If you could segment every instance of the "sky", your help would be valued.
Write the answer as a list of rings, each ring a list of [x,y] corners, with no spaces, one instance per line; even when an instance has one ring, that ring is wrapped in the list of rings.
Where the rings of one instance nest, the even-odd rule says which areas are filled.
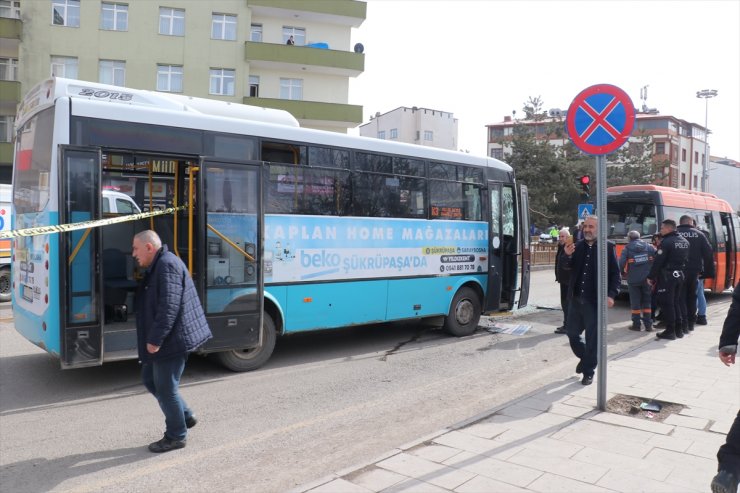
[[[486,125],[501,122],[515,110],[520,117],[529,98],[540,96],[546,110],[553,108],[567,109],[577,94],[593,84],[612,84],[626,91],[636,108],[642,108],[641,88],[647,86],[647,106],[670,116],[705,126],[705,100],[695,97],[698,90],[715,89],[719,95],[707,101],[710,155],[740,160],[740,0],[700,1],[644,0],[640,1],[428,0],[367,0],[367,19],[352,32],[352,44],[363,43],[365,56],[365,72],[350,82],[349,103],[363,106],[363,124],[376,112],[385,113],[400,106],[428,108],[453,113],[458,120],[459,148],[475,154],[486,155]],[[349,132],[359,135],[359,128]]]

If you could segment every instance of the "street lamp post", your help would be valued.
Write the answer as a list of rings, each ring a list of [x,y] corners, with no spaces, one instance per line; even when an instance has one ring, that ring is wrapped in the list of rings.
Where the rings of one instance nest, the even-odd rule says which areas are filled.
[[[702,170],[702,191],[706,192],[708,188],[709,160],[708,149],[708,136],[709,132],[708,125],[708,99],[717,96],[718,91],[713,89],[704,89],[706,90],[697,91],[696,97],[705,99],[705,133],[704,160]]]

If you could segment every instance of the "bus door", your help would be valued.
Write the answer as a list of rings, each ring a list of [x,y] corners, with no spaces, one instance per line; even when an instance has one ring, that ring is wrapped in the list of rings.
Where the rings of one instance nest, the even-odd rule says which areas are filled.
[[[100,297],[101,289],[101,277],[99,253],[100,237],[100,227],[60,233],[60,274],[61,364],[63,368],[102,365],[103,355],[102,322],[103,309]],[[59,224],[65,224],[99,219],[101,215],[100,192],[101,154],[99,149],[62,147],[61,154],[59,206]],[[41,265],[34,267],[30,261],[29,268],[44,269]]]
[[[528,234],[528,230],[521,231],[522,224],[517,219],[517,197],[514,184],[489,181],[489,245],[489,251],[488,288],[486,298],[486,311],[512,309],[519,303],[522,307],[526,305],[528,295],[529,263],[529,241],[526,241],[527,263],[525,267],[521,261],[523,240],[522,235]],[[521,290],[517,273],[520,268],[522,273],[521,285],[528,289]],[[524,191],[526,198],[526,187]]]
[[[197,279],[203,294],[204,307],[214,338],[205,346],[209,350],[247,349],[258,347],[262,344],[263,276],[261,267],[263,215],[262,211],[260,169],[259,163],[252,163],[205,159],[201,161],[199,175],[202,201],[198,205],[199,260],[202,266],[202,274]]]
[[[531,264],[530,236],[529,232],[530,226],[528,188],[524,185],[520,185],[520,190],[519,229],[521,241],[521,256],[520,271],[521,275],[520,284],[520,294],[518,302],[518,308],[526,307],[528,300],[530,280]]]
[[[735,236],[736,231],[732,223],[733,213],[719,212],[720,227],[717,230],[717,242],[719,247],[720,243],[724,241],[724,251],[718,247],[717,256],[718,265],[721,262],[720,257],[724,257],[725,270],[724,277],[720,277],[719,268],[717,274],[717,279],[719,290],[730,289],[734,288],[734,280],[736,275],[737,265],[737,250],[738,240]]]

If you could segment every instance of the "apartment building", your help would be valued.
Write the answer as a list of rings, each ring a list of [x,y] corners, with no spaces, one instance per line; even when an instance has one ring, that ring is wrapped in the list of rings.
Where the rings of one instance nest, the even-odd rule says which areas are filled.
[[[345,133],[362,122],[362,106],[348,104],[350,78],[360,75],[365,70],[362,45],[351,46],[351,34],[366,18],[366,2],[353,0],[166,0],[130,0],[125,2],[92,0],[0,0],[0,182],[10,182],[9,166],[12,161],[12,119],[21,96],[37,83],[53,75],[135,88],[177,93],[284,110],[294,115],[302,126]]]
[[[360,126],[360,135],[375,138],[393,140],[420,145],[454,150],[458,150],[458,120],[454,118],[452,113],[432,109],[413,107],[400,107],[383,114],[377,113],[370,118],[371,121]]]
[[[703,190],[703,169],[706,158],[705,153],[712,146],[706,146],[706,130],[704,126],[693,123],[671,116],[658,114],[655,109],[648,112],[637,113],[635,128],[628,144],[638,145],[641,136],[647,136],[652,144],[652,157],[654,161],[667,163],[664,172],[666,179],[665,184],[673,187],[694,190]],[[564,128],[567,113],[559,110],[550,110],[547,117],[539,121],[527,120],[515,120],[506,115],[503,122],[487,125],[488,135],[487,151],[489,156],[505,160],[505,156],[511,153],[510,143],[516,126],[525,125],[532,128],[537,139],[547,139],[552,145],[560,146],[569,140]]]

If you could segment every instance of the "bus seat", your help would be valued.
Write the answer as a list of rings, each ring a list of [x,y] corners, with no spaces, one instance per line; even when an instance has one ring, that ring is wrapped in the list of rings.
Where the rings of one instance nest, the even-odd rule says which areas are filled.
[[[622,236],[626,235],[627,231],[626,228],[625,223],[621,222],[617,222],[615,223],[614,224],[614,228],[612,234],[618,236]]]
[[[627,224],[626,228],[628,232],[633,230],[638,232],[642,237],[643,233],[643,225],[639,223],[632,223],[628,225]]]
[[[126,255],[120,250],[113,248],[108,248],[103,250],[103,273],[104,295],[104,306],[125,305],[128,292],[136,290],[137,282],[127,278],[127,262]]]

